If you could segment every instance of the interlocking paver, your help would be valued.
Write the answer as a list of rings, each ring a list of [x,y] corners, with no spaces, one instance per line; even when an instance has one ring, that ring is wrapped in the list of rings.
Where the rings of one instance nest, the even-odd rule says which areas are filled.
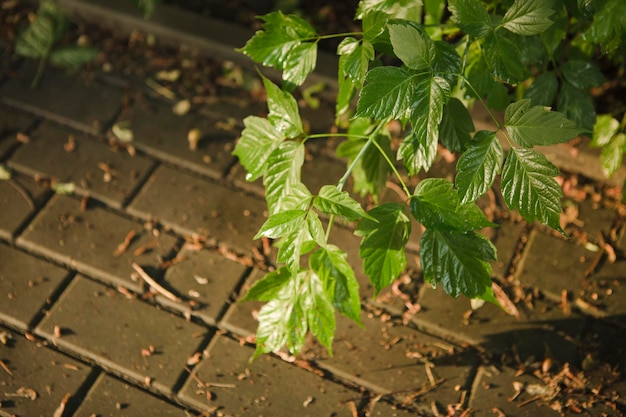
[[[194,377],[188,379],[180,394],[182,400],[200,409],[217,410],[225,416],[251,417],[264,416],[352,416],[347,404],[349,400],[360,399],[360,394],[349,390],[331,381],[269,355],[265,355],[249,363],[253,350],[223,336],[218,336],[209,345],[209,356],[193,369]],[[206,396],[209,391],[211,400]]]
[[[626,295],[626,289],[624,285],[626,282],[626,260],[619,258],[616,262],[603,264],[599,270],[586,279],[584,285],[585,290],[583,296],[584,300],[590,304],[593,309],[598,309],[602,314],[616,320],[626,322]]]
[[[11,133],[15,134],[18,133],[26,133],[33,125],[35,121],[34,117],[24,112],[17,111],[10,107],[4,105],[0,105],[0,138]]]
[[[372,410],[365,416],[370,417],[394,417],[411,416],[415,416],[415,413],[406,409],[396,407],[384,402],[378,401],[372,408]]]
[[[29,325],[36,316],[47,304],[69,273],[67,270],[55,266],[45,261],[0,243],[0,296],[3,300],[0,306],[0,320],[24,331],[28,330]]]
[[[564,231],[569,234],[575,231],[582,231],[588,236],[589,240],[597,241],[600,234],[607,235],[617,214],[614,209],[603,207],[599,204],[590,200],[586,200],[575,204],[578,211],[577,223],[568,225]],[[566,202],[565,206],[575,203]]]
[[[417,325],[439,334],[499,352],[508,351],[515,348],[522,358],[534,357],[542,358],[550,352],[563,360],[574,362],[579,360],[577,347],[572,340],[576,338],[584,325],[584,317],[573,313],[564,313],[559,307],[540,299],[533,300],[532,310],[528,308],[521,302],[517,306],[520,311],[520,319],[510,316],[498,307],[488,302],[478,310],[471,311],[469,300],[462,297],[454,301],[440,288],[434,290],[424,287],[418,302],[422,310],[411,318]]]
[[[185,415],[183,409],[140,389],[103,373],[98,378],[74,415],[76,417],[91,417],[95,416],[108,417],[120,416],[129,417],[160,416],[180,417]]]
[[[0,415],[7,416],[49,417],[55,415],[55,411],[60,407],[66,395],[70,395],[69,402],[67,408],[75,406],[80,400],[79,391],[91,372],[91,368],[67,356],[46,347],[41,343],[29,342],[23,336],[9,332],[11,338],[6,345],[0,343],[0,359],[6,365],[10,372],[3,370],[0,379]]]
[[[182,115],[176,115],[172,110],[171,106],[155,102],[148,104],[142,102],[134,104],[133,108],[121,115],[121,122],[128,125],[133,133],[133,145],[149,154],[172,163],[183,165],[187,168],[216,179],[222,178],[226,173],[227,169],[234,163],[234,158],[231,154],[236,136],[235,130],[231,129],[220,128],[226,121],[201,115],[193,112]],[[202,134],[195,150],[191,150],[188,141],[188,132],[192,129],[199,129]]]
[[[513,383],[519,382],[523,388],[530,385],[539,387],[543,386],[542,381],[529,375],[515,376],[515,370],[508,368],[498,369],[494,367],[480,367],[477,373],[469,403],[469,408],[479,415],[497,415],[493,408],[498,409],[504,415],[509,416],[532,417],[539,415],[548,417],[561,415],[559,413],[551,409],[544,402],[536,401],[523,405],[525,401],[533,396],[522,389],[522,393],[513,400],[516,393]]]
[[[27,219],[35,213],[36,208],[50,193],[44,188],[36,184],[31,180],[19,175],[13,173],[10,181],[0,181],[0,207],[2,207],[2,213],[0,216],[0,238],[11,240],[17,231],[24,223]]]
[[[33,176],[51,177],[61,182],[72,182],[76,185],[78,193],[92,196],[113,207],[121,207],[151,170],[155,163],[142,156],[131,156],[126,152],[114,150],[110,147],[91,138],[87,138],[68,129],[43,122],[31,135],[30,141],[22,146],[11,156],[9,166]]]
[[[158,265],[162,262],[162,258],[170,255],[177,241],[174,237],[161,232],[158,237],[147,231],[142,225],[95,205],[83,211],[80,206],[81,202],[72,197],[56,194],[25,230],[23,234],[16,240],[19,245],[57,260],[90,276],[138,291],[142,291],[143,285],[139,282],[131,279],[132,268],[131,264],[135,262],[158,273]],[[127,250],[117,256],[116,251],[132,230],[136,233]]]
[[[142,384],[146,383],[148,377],[151,386],[170,395],[184,371],[188,358],[194,354],[208,334],[208,329],[188,321],[133,298],[129,298],[118,292],[79,275],[72,282],[35,331],[39,335],[46,338],[60,347],[94,361],[113,372],[121,374]],[[55,326],[61,329],[61,337],[55,337]]]
[[[527,287],[537,287],[547,295],[557,300],[561,299],[562,290],[576,293],[581,287],[581,281],[592,262],[596,254],[573,242],[558,237],[546,235],[534,229],[529,236],[524,258],[516,274],[520,282]]]
[[[250,253],[255,243],[252,239],[265,221],[265,204],[262,200],[251,197],[242,192],[233,190],[221,185],[163,166],[159,166],[147,183],[128,209],[132,214],[146,218],[156,218],[165,225],[183,234],[197,233],[204,236],[209,236],[243,253]]]
[[[230,305],[219,325],[240,336],[245,337],[255,333],[258,323],[255,317],[258,311],[264,303],[257,301],[247,301],[243,302],[235,302]],[[247,291],[253,284],[264,276],[266,272],[254,269],[244,283],[241,288],[236,298],[237,300],[244,296]]]
[[[0,88],[0,101],[18,108],[92,134],[97,134],[107,127],[119,111],[122,102],[123,92],[110,86],[104,86],[95,81],[87,81],[76,75],[72,76],[66,75],[63,71],[48,67],[37,89],[32,89],[31,85],[37,66],[37,61],[27,59],[17,72],[16,78],[9,78]],[[63,97],[63,106],[59,105],[59,97]]]
[[[247,267],[223,257],[216,253],[206,250],[197,250],[184,247],[176,256],[184,260],[169,267],[165,274],[164,280],[166,284],[187,300],[192,300],[194,305],[190,308],[189,303],[177,303],[163,296],[157,296],[159,302],[199,317],[207,323],[212,325],[216,324],[226,307],[236,288],[247,272]]]
[[[315,359],[319,366],[341,377],[379,393],[390,393],[402,397],[415,393],[436,383],[441,385],[416,397],[415,401],[419,403],[427,399],[435,399],[445,404],[458,403],[461,393],[453,387],[458,386],[465,390],[469,389],[470,377],[478,361],[476,354],[410,328],[383,321],[381,317],[372,317],[364,313],[362,317],[364,328],[342,316],[338,317],[332,358],[317,343],[307,347],[309,354],[314,353]]]

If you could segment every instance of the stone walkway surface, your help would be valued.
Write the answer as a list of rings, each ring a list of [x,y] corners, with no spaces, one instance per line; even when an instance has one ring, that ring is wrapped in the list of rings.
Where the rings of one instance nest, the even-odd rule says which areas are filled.
[[[514,214],[503,216],[492,236],[501,259],[494,266],[494,280],[504,288],[521,313],[517,319],[490,304],[472,312],[468,299],[454,299],[423,284],[418,269],[417,235],[412,238],[408,256],[415,271],[374,299],[357,257],[359,240],[349,230],[338,226],[333,239],[350,253],[363,292],[363,328],[339,316],[333,357],[311,341],[300,356],[264,355],[250,364],[258,303],[235,302],[262,273],[255,261],[261,244],[252,239],[267,214],[259,185],[245,183],[243,171],[231,153],[245,114],[264,112],[262,105],[242,109],[232,103],[238,92],[230,91],[201,109],[179,117],[171,112],[171,103],[154,96],[128,106],[129,91],[142,88],[117,76],[73,77],[49,68],[37,90],[30,90],[35,62],[16,60],[0,79],[0,163],[12,169],[12,180],[0,182],[0,417],[13,416],[414,416],[556,416],[561,415],[620,416],[626,409],[626,246],[624,208],[611,199],[602,184],[574,174],[584,198],[566,197],[566,207],[578,211],[567,227],[568,240],[538,226],[525,224]],[[343,172],[344,163],[319,151],[304,166],[312,191],[327,178],[333,183]],[[131,145],[109,141],[113,125],[126,121],[135,135]],[[187,131],[198,127],[204,134],[195,152],[187,146]],[[138,274],[137,265],[170,293],[154,292]],[[52,190],[62,183],[74,183],[74,192],[68,195]],[[80,2],[67,1],[72,7],[80,9]]]

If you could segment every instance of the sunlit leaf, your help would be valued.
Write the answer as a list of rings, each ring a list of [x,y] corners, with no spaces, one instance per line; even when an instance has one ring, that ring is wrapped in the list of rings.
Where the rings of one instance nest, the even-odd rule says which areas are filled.
[[[304,144],[288,141],[280,144],[269,156],[267,160],[267,167],[263,177],[263,182],[265,189],[265,197],[270,215],[284,210],[284,202],[292,192],[293,187],[301,185],[301,169],[304,162]]]
[[[253,181],[263,175],[266,169],[266,164],[269,157],[285,138],[281,132],[277,131],[267,119],[254,116],[248,116],[243,122],[245,127],[240,138],[237,142],[233,154],[238,157],[240,162],[248,173],[246,177],[247,181]]]
[[[508,9],[503,18],[502,25],[507,29],[517,34],[526,36],[540,34],[549,28],[553,23],[550,18],[554,13],[554,1],[550,0],[515,0],[513,4]]]
[[[289,93],[281,89],[264,76],[263,78],[264,85],[267,93],[267,100],[269,112],[268,119],[276,129],[284,134],[287,138],[295,138],[303,133],[303,127],[299,112],[297,103],[294,97]]]
[[[485,131],[478,131],[474,138],[469,144],[467,149],[460,158],[457,164],[457,173],[455,181],[462,202],[466,203],[474,201],[487,192],[492,185],[496,177],[501,171],[503,160],[503,150],[495,132]]]
[[[370,117],[376,120],[382,120],[388,118],[392,118],[402,120],[406,120],[409,114],[410,108],[413,103],[415,90],[418,76],[410,73],[405,69],[394,67],[379,67],[371,69],[366,75],[365,83],[358,101],[355,117]]]
[[[488,34],[492,29],[491,22],[491,18],[480,0],[449,0],[449,9],[452,14],[452,20],[466,33],[476,38],[481,38]]]
[[[359,219],[367,215],[359,203],[350,197],[350,195],[346,192],[338,190],[336,186],[332,185],[325,185],[320,190],[319,195],[314,198],[314,206],[323,213],[343,216],[349,220],[354,221]]]
[[[601,147],[606,145],[610,142],[612,137],[618,132],[620,125],[619,121],[611,116],[610,114],[605,114],[597,116],[593,131],[591,146],[594,147]]]

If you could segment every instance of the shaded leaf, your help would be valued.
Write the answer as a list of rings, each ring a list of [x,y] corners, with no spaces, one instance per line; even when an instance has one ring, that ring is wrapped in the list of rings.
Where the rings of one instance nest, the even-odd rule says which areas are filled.
[[[345,38],[340,44],[338,48],[338,53],[340,56],[340,73],[350,78],[351,81],[358,86],[362,86],[367,72],[370,61],[374,59],[374,49],[371,43],[367,41],[360,42],[353,38]]]
[[[523,80],[524,76],[523,65],[521,57],[522,55],[518,46],[502,32],[492,32],[485,38],[484,45],[484,54],[487,65],[494,79],[498,81],[510,84],[514,84]]]
[[[311,269],[315,271],[322,281],[325,291],[335,307],[340,313],[361,324],[360,313],[361,307],[360,303],[359,286],[352,268],[347,258],[347,254],[339,248],[333,245],[327,245],[327,248],[322,248],[311,255],[310,262]]]
[[[565,80],[562,84],[557,101],[557,109],[563,113],[567,118],[586,131],[591,131],[595,122],[596,114],[595,107],[593,99],[589,93],[576,88]]]
[[[557,168],[548,161],[544,155],[531,149],[517,148],[512,148],[504,164],[502,176],[502,192],[505,202],[510,209],[517,209],[527,222],[532,222],[536,219],[558,231],[563,232],[560,226],[561,198],[563,192],[554,178],[559,172]]]
[[[442,283],[445,292],[456,298],[462,293],[472,299],[476,298],[495,303],[490,277],[491,273],[491,266],[488,261],[496,259],[496,248],[487,238],[475,232],[461,233],[427,229],[422,236],[420,243],[420,257],[425,279],[434,287]]]
[[[605,77],[597,66],[593,62],[578,60],[568,60],[561,68],[564,77],[570,84],[579,89],[586,89],[599,86],[607,81]]]
[[[469,144],[467,149],[460,158],[457,164],[457,174],[455,179],[455,183],[463,203],[471,202],[476,200],[487,192],[492,185],[497,175],[500,173],[503,161],[503,150],[495,132],[483,131],[478,131],[474,138]]]
[[[92,60],[97,56],[98,52],[96,49],[88,47],[74,46],[67,47],[61,47],[51,52],[50,56],[50,60],[53,64],[71,69],[72,70],[78,70],[83,65]]]
[[[444,41],[434,41],[435,50],[435,54],[432,65],[434,75],[445,79],[452,89],[456,84],[462,69],[462,63],[461,58],[452,45]]]
[[[356,15],[357,19],[362,19],[369,14],[373,12],[377,12],[387,14],[390,18],[403,19],[417,21],[421,20],[421,10],[422,2],[419,0],[361,0],[358,6]]]
[[[542,106],[531,106],[531,101],[528,99],[523,99],[509,105],[505,113],[505,128],[513,140],[522,147],[529,147],[540,145],[545,146],[564,142],[586,131],[577,127],[575,123],[569,120],[562,114]]]
[[[367,212],[371,218],[364,218],[358,225],[355,234],[363,238],[360,247],[360,255],[364,262],[364,269],[375,289],[375,294],[397,279],[406,266],[406,257],[404,249],[409,237],[411,229],[410,219],[404,211],[403,205],[392,203],[384,203]]]
[[[555,99],[558,88],[558,81],[553,72],[545,72],[538,76],[524,93],[524,98],[531,100],[531,105],[551,106]]]
[[[471,139],[470,133],[475,130],[474,124],[471,115],[463,103],[456,98],[451,98],[447,104],[443,109],[442,118],[439,128],[439,142],[452,152],[462,152],[465,146]]]
[[[486,9],[479,0],[449,0],[449,9],[452,14],[452,20],[466,33],[473,37],[478,38],[484,37],[486,35],[492,30],[491,19]]]

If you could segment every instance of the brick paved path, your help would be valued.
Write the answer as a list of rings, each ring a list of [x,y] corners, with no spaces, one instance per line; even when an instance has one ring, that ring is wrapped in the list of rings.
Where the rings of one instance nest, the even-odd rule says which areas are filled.
[[[258,185],[245,183],[242,170],[230,153],[238,131],[222,127],[263,108],[240,109],[228,98],[181,117],[171,113],[171,105],[157,99],[125,109],[124,80],[71,78],[49,69],[37,91],[29,88],[35,64],[24,60],[0,85],[0,162],[12,170],[13,180],[0,182],[0,416],[181,416],[198,414],[245,416],[344,416],[441,415],[471,409],[474,415],[543,416],[559,415],[550,405],[547,378],[559,378],[564,389],[577,383],[571,375],[584,369],[586,386],[569,399],[590,408],[587,415],[620,415],[610,404],[626,408],[626,383],[623,377],[606,380],[611,370],[622,371],[626,362],[625,234],[617,208],[589,183],[587,195],[599,197],[576,203],[580,216],[568,229],[574,238],[567,241],[542,228],[505,218],[493,237],[501,260],[494,264],[494,277],[514,290],[522,316],[517,319],[490,305],[470,313],[468,300],[455,300],[414,280],[385,291],[375,300],[358,263],[358,242],[348,229],[337,228],[335,239],[350,252],[364,294],[363,328],[339,317],[333,358],[312,342],[299,359],[268,355],[248,363],[254,348],[244,340],[254,332],[256,303],[234,303],[250,284],[263,274],[252,263],[257,243],[251,239],[264,220],[264,203]],[[339,178],[344,163],[318,154],[303,169],[313,191],[327,178]],[[134,134],[133,151],[108,141],[112,124],[128,120]],[[175,296],[155,295],[134,273],[134,262]],[[188,129],[198,127],[204,134],[198,150],[190,151],[185,140]],[[614,264],[601,251],[604,238],[622,254]],[[52,192],[50,182],[75,184],[72,196]],[[421,305],[421,312],[407,317],[405,303]],[[414,235],[409,256],[412,265],[418,264]],[[586,403],[595,388],[605,401]],[[542,374],[549,358],[554,365]],[[125,240],[130,243],[124,251],[118,248]],[[517,384],[525,384],[515,399]]]

